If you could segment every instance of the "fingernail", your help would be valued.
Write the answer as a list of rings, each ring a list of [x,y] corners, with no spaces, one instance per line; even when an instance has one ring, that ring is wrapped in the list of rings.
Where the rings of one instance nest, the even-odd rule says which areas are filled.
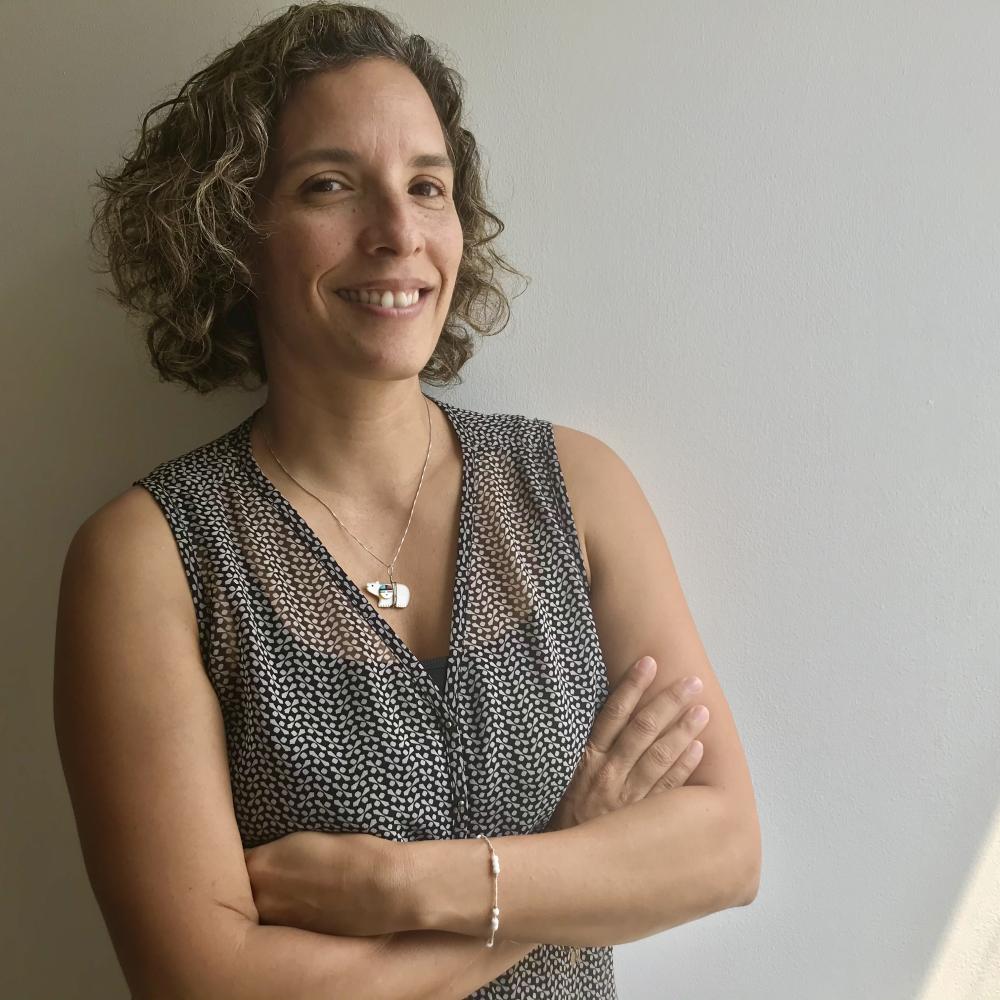
[[[642,677],[646,677],[653,673],[656,665],[654,660],[650,657],[644,657],[638,661],[635,668],[637,676]]]
[[[697,692],[702,689],[703,685],[702,681],[697,677],[690,677],[684,680],[684,688],[686,692],[693,693]]]

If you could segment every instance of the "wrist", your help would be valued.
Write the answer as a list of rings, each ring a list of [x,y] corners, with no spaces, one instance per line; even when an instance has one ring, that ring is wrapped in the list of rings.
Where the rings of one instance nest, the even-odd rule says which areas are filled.
[[[420,906],[414,889],[412,844],[386,840],[384,855],[377,866],[374,890],[378,898],[381,910],[385,913],[387,930],[393,935],[407,931],[419,929]]]
[[[484,843],[476,839],[415,841],[405,845],[403,876],[404,887],[400,893],[401,918],[407,923],[407,929],[442,931],[487,939],[489,935],[490,907],[492,903],[492,877],[489,872],[489,857]]]

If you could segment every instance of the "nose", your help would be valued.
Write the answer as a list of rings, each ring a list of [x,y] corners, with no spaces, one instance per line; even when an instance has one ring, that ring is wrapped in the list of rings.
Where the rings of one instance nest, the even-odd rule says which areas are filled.
[[[365,209],[369,216],[361,234],[362,247],[367,253],[378,255],[408,256],[418,252],[424,247],[425,237],[417,215],[418,210],[406,195],[393,192],[384,192],[370,199]]]

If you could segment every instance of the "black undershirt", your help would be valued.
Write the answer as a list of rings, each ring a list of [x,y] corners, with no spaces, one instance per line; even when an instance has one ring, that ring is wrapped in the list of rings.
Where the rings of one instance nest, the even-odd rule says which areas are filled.
[[[441,656],[420,661],[442,692],[444,694],[445,686],[446,671],[448,656]]]

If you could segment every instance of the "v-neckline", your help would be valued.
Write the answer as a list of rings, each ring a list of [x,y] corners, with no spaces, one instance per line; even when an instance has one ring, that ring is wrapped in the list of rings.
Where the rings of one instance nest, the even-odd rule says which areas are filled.
[[[459,503],[457,552],[449,631],[448,651],[445,657],[433,657],[447,663],[445,692],[441,690],[427,672],[422,661],[401,638],[387,619],[379,613],[372,601],[349,576],[309,524],[262,470],[253,453],[251,430],[260,406],[244,421],[239,441],[244,466],[253,481],[288,520],[341,585],[346,595],[369,621],[381,637],[400,658],[412,665],[432,689],[435,697],[444,699],[446,707],[452,684],[464,617],[464,606],[467,589],[466,571],[473,524],[470,508],[470,450],[464,436],[464,431],[452,405],[423,394],[425,398],[439,407],[456,433],[462,460],[462,468]]]

